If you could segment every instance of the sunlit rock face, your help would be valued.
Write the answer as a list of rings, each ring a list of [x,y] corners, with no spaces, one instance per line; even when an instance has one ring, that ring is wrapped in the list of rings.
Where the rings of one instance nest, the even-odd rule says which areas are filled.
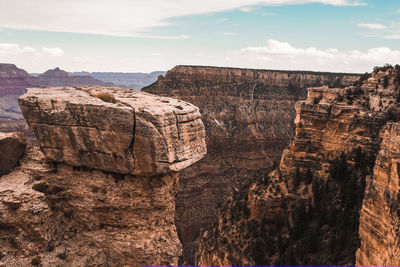
[[[206,152],[204,128],[197,108],[183,101],[160,97],[119,88],[68,88],[29,89],[20,99],[21,110],[34,131],[40,147],[30,147],[18,166],[0,178],[0,265],[11,266],[138,266],[153,264],[177,264],[183,250],[174,225],[175,199],[178,183],[179,171],[202,158]]]
[[[357,83],[345,88],[318,87],[309,89],[307,99],[296,103],[296,134],[293,140],[284,151],[278,168],[243,190],[235,192],[219,217],[218,222],[204,234],[196,258],[197,264],[331,264],[399,264],[399,226],[398,221],[399,195],[397,166],[399,147],[399,137],[398,122],[400,118],[400,65],[395,67],[387,66],[375,69],[371,74],[363,75]]]
[[[217,214],[235,188],[250,180],[264,175],[274,162],[278,162],[286,145],[292,140],[295,134],[295,102],[306,98],[307,92],[306,87],[326,85],[332,87],[348,86],[358,79],[359,75],[328,73],[242,69],[234,68],[190,66],[176,66],[158,79],[155,83],[143,89],[147,92],[164,96],[175,97],[191,103],[199,107],[206,130],[207,148],[208,152],[205,158],[181,173],[180,188],[177,198],[176,222],[180,238],[184,246],[184,258],[188,263],[193,263],[193,251],[196,247],[195,240],[204,229],[217,220]]]
[[[397,265],[400,261],[400,175],[400,124],[397,122],[386,125],[381,134],[382,141],[375,165],[373,175],[369,176],[366,182],[367,186],[362,209],[360,213],[360,226],[359,233],[361,240],[361,246],[356,255],[356,263],[362,265]]]
[[[75,166],[82,166],[107,171],[152,176],[173,171],[179,171],[197,161],[205,155],[206,151],[204,140],[205,133],[198,108],[188,103],[179,100],[154,96],[144,93],[136,92],[129,89],[115,88],[89,87],[84,88],[60,87],[61,88],[29,89],[19,100],[22,112],[35,133],[44,154],[51,160]],[[107,102],[95,96],[99,94],[109,94],[115,103]]]

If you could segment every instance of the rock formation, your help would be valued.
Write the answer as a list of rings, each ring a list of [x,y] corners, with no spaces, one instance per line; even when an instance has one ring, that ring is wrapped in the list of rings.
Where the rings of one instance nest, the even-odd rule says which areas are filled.
[[[60,88],[30,89],[20,99],[21,109],[36,135],[43,153],[36,148],[30,148],[20,165],[0,179],[0,265],[15,266],[39,265],[46,266],[140,266],[144,264],[177,264],[182,251],[174,223],[175,198],[178,176],[178,171],[202,158],[206,152],[204,128],[197,108],[191,104],[169,98],[159,97],[120,88],[75,88]]]
[[[27,145],[25,136],[21,133],[16,132],[14,133],[0,133],[0,175],[1,175],[9,171],[13,167],[14,167],[24,154]]]
[[[88,76],[71,76],[66,72],[57,68],[56,69],[47,71],[43,74],[37,77],[29,75],[25,70],[17,68],[14,64],[6,64],[0,63],[0,131],[15,131],[15,124],[17,124],[18,130],[23,130],[29,139],[31,136],[23,120],[23,117],[19,108],[17,99],[24,93],[26,88],[33,87],[56,86],[112,86],[113,84],[100,81]],[[19,124],[15,122],[19,120]]]
[[[398,177],[396,164],[398,148],[396,121],[400,119],[400,66],[392,67],[376,68],[371,75],[363,75],[355,85],[342,89],[332,89],[327,87],[309,88],[307,100],[296,103],[296,135],[293,141],[284,151],[278,168],[244,189],[235,193],[222,213],[217,223],[204,234],[196,260],[198,264],[356,264],[395,264],[399,262],[398,221]]]
[[[208,153],[203,160],[182,172],[180,181],[181,187],[177,197],[176,223],[179,236],[184,246],[184,259],[189,263],[193,262],[194,243],[202,228],[206,228],[216,220],[218,211],[224,204],[233,189],[248,181],[264,175],[280,157],[285,146],[293,139],[295,127],[293,122],[295,115],[294,105],[297,100],[306,98],[306,87],[327,85],[333,87],[348,86],[357,81],[360,75],[329,73],[263,70],[209,67],[178,66],[167,72],[166,77],[160,76],[157,82],[142,90],[155,94],[174,97],[190,102],[199,107],[206,130]]]
[[[359,232],[361,240],[361,246],[356,255],[356,263],[360,265],[397,265],[400,261],[400,179],[399,175],[400,159],[400,126],[398,122],[388,123],[383,130],[380,137],[382,140],[372,176],[367,177],[365,195],[362,209],[360,215],[360,227]]]
[[[157,97],[144,93],[139,93],[128,89],[114,88],[90,87],[83,88],[61,87],[48,89],[37,88],[29,89],[19,100],[22,111],[29,124],[34,131],[44,154],[52,161],[62,162],[75,166],[79,166],[134,175],[155,175],[168,173],[172,171],[179,171],[196,162],[206,154],[204,139],[205,135],[198,108],[192,105],[179,100]],[[102,95],[111,97],[111,103],[101,99]]]

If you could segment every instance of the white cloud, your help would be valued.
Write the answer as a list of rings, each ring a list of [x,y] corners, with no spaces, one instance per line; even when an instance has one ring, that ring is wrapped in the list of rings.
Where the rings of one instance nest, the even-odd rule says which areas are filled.
[[[400,39],[400,34],[395,34],[391,35],[387,35],[383,37],[386,39]]]
[[[50,54],[48,55],[59,57],[63,55],[64,53],[64,51],[62,49],[58,48],[49,48],[45,47],[41,50],[45,53]]]
[[[240,7],[239,10],[243,12],[249,13],[255,10],[253,9],[255,8],[249,7]]]
[[[386,25],[373,23],[359,23],[355,25],[359,26],[357,27],[362,27],[367,28],[373,30],[381,30],[389,28]]]
[[[203,14],[214,12],[218,12],[257,5],[264,5],[264,6],[298,4],[317,3],[336,6],[352,6],[363,5],[362,0],[217,0],[205,0],[201,1],[191,0],[116,0],[112,1],[106,0],[72,0],[66,1],[44,0],[1,0],[0,5],[0,27],[37,30],[100,34],[118,36],[128,36],[151,37],[147,30],[156,27],[170,25],[169,19],[181,16]]]
[[[22,47],[18,44],[8,43],[0,43],[0,56],[19,55],[26,54],[30,54],[38,52],[33,48],[28,46]]]
[[[353,50],[347,51],[342,51],[332,48],[323,50],[314,47],[302,48],[295,47],[288,43],[270,39],[265,46],[254,46],[241,49],[236,55],[242,58],[246,58],[259,66],[263,68],[271,68],[296,69],[324,71],[336,71],[359,72],[364,72],[370,70],[373,66],[380,65],[387,63],[395,64],[400,62],[400,50],[392,50],[386,47],[380,47],[372,48],[366,51]]]
[[[239,35],[235,32],[221,32],[220,34],[223,36],[236,36]]]
[[[20,67],[28,66],[28,71],[31,70],[37,71],[38,70],[42,71],[52,67],[61,66],[65,57],[63,56],[64,52],[59,48],[48,48],[44,47],[39,49],[28,46],[22,46],[18,44],[14,43],[0,43],[0,62],[9,62],[15,64]]]

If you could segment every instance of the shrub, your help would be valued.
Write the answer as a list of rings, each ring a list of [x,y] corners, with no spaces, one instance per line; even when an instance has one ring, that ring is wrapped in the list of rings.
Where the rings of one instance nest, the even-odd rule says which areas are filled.
[[[32,189],[39,192],[46,193],[46,192],[48,189],[48,185],[44,183],[36,183],[38,184],[34,184],[32,187]]]
[[[108,92],[101,92],[96,94],[95,93],[94,97],[98,98],[105,102],[114,103],[114,105],[117,101],[114,96],[114,95]]]
[[[41,258],[38,256],[36,257],[31,260],[31,264],[34,266],[36,266],[40,265],[41,261]]]

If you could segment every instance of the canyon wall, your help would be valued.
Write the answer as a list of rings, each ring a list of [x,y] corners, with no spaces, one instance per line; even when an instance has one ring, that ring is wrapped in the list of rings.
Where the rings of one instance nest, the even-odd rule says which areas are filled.
[[[216,221],[218,212],[232,192],[233,189],[263,176],[280,158],[283,150],[292,139],[295,131],[295,126],[293,122],[295,115],[294,105],[297,100],[306,98],[306,87],[326,85],[333,87],[338,87],[352,85],[358,79],[360,75],[293,71],[254,70],[248,69],[184,66],[178,66],[168,71],[165,77],[160,76],[157,82],[142,90],[159,95],[175,97],[192,103],[199,107],[206,130],[206,135],[208,154],[204,159],[181,173],[180,188],[177,199],[176,223],[180,239],[184,246],[184,260],[189,263],[193,262],[193,252],[196,246],[195,241],[200,232]]]
[[[356,255],[356,264],[363,265],[397,265],[400,261],[400,178],[399,174],[400,160],[400,126],[397,122],[386,125],[381,134],[382,141],[375,165],[373,175],[367,177],[365,196],[362,209],[360,215],[360,227],[359,232],[361,240],[361,246]]]
[[[398,195],[396,166],[397,148],[396,121],[400,119],[400,66],[392,67],[386,66],[375,69],[372,74],[363,75],[355,85],[342,89],[335,89],[324,87],[309,89],[307,100],[296,103],[296,136],[289,146],[284,150],[279,167],[246,188],[236,191],[228,201],[228,205],[223,209],[218,221],[204,235],[196,257],[196,264],[385,264],[399,263],[398,254],[399,249],[397,217]]]
[[[204,127],[197,107],[183,101],[136,92],[122,88],[89,87],[83,88],[62,87],[58,88],[31,88],[20,99],[21,109],[29,125],[33,128],[40,147],[30,147],[19,165],[0,178],[0,266],[141,266],[147,264],[177,264],[182,251],[174,223],[175,199],[179,175],[179,171],[201,159],[206,152]]]

